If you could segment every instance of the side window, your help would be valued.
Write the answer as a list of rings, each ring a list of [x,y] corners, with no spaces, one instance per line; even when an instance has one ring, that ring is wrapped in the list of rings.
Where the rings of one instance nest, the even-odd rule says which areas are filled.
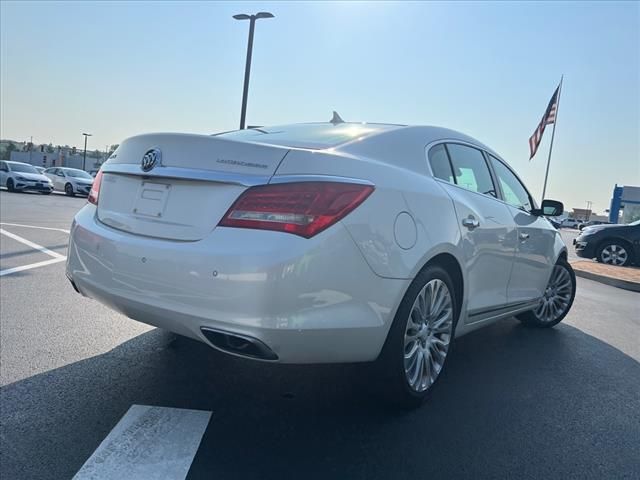
[[[455,183],[448,156],[444,144],[440,144],[430,148],[428,155],[430,164],[434,177],[453,183]]]
[[[481,151],[475,148],[457,144],[448,144],[447,146],[454,172],[456,183],[460,186],[470,190],[476,192],[497,197],[496,190],[487,164]]]
[[[0,162],[0,171],[3,171],[8,172],[8,167],[6,163],[4,162]]]
[[[63,170],[58,168],[55,173],[57,176],[64,177],[65,175]]]
[[[519,208],[529,212],[533,209],[532,201],[526,189],[509,168],[499,160],[494,157],[489,155],[494,169],[498,178],[504,197],[505,202],[517,208]]]

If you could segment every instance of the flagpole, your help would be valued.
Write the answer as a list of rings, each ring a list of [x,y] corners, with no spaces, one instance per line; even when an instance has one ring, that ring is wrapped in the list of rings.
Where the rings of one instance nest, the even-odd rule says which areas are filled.
[[[563,76],[562,74],[558,94],[554,123],[549,151],[544,182],[543,191],[541,201],[545,199],[546,190],[550,163],[552,152],[555,133],[559,111],[560,98],[562,89],[563,80]]]

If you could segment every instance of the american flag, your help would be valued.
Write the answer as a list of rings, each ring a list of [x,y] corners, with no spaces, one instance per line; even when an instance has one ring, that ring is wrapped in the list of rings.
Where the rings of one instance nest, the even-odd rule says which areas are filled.
[[[529,140],[530,154],[530,161],[536,153],[542,138],[546,125],[555,123],[556,119],[560,86],[558,86],[555,91],[538,126]]]

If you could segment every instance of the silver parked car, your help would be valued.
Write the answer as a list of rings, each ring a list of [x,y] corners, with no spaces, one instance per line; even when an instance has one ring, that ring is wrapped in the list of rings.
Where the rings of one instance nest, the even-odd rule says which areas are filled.
[[[93,184],[94,179],[91,175],[84,171],[79,169],[63,167],[53,167],[45,170],[45,174],[52,182],[55,190],[65,192],[66,195],[71,196],[78,194],[88,196]]]
[[[254,359],[287,363],[376,362],[381,383],[401,404],[420,405],[442,372],[454,338],[512,315],[535,327],[553,327],[567,315],[574,299],[576,283],[560,233],[543,217],[562,214],[563,204],[547,199],[539,207],[517,175],[497,153],[471,137],[451,130],[433,127],[351,123],[313,123],[244,130],[216,135],[150,134],[125,140],[97,174],[88,202],[72,222],[66,273],[76,290],[134,319],[189,336],[227,353]]]

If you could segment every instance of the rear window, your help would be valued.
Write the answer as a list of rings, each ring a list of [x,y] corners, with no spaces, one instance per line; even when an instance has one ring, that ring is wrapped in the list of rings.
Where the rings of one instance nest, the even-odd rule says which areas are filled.
[[[215,135],[221,138],[245,142],[264,143],[292,147],[316,149],[322,149],[331,148],[351,141],[360,139],[374,134],[399,128],[397,125],[355,123],[343,123],[335,125],[330,123],[318,123],[316,124],[299,124],[271,127],[251,128]]]

